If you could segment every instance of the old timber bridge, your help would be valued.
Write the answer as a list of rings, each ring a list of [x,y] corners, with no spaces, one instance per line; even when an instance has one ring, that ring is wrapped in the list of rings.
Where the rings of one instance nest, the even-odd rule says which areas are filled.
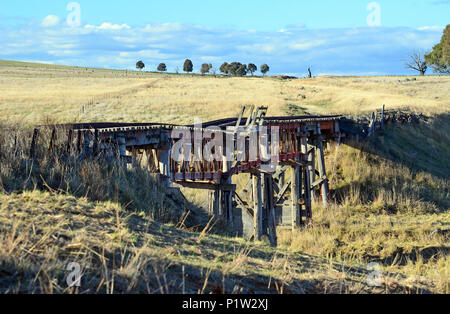
[[[245,106],[239,117],[186,126],[163,124],[92,123],[51,126],[52,132],[49,150],[53,151],[57,138],[63,132],[68,153],[76,151],[83,157],[108,158],[120,157],[128,167],[141,167],[157,175],[162,185],[173,188],[184,187],[208,191],[208,206],[209,214],[226,222],[237,235],[255,239],[268,239],[272,244],[276,244],[276,228],[297,228],[308,223],[312,218],[312,201],[317,197],[327,204],[329,196],[328,183],[324,157],[324,145],[340,137],[340,116],[320,116],[266,117],[268,107],[250,107],[247,119]],[[241,173],[248,180],[241,190],[237,191],[237,185],[233,183]],[[31,150],[33,152],[40,131],[38,127],[34,132]],[[215,158],[206,158],[201,153],[210,150]],[[214,147],[210,144],[214,141],[218,145]],[[181,141],[183,146],[176,145]]]

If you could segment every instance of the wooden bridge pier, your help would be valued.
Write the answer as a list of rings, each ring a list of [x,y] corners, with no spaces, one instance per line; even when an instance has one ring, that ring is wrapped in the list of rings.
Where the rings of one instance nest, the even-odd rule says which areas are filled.
[[[232,227],[233,223],[233,195],[235,187],[234,185],[225,185],[227,186],[207,187],[203,187],[202,189],[211,188],[207,192],[207,201],[208,213],[218,219],[223,219],[228,225]],[[185,187],[195,188],[195,187],[187,185]]]
[[[328,205],[329,195],[329,188],[325,162],[324,139],[322,135],[321,130],[320,124],[318,124],[316,131],[316,136],[312,137],[308,146],[310,150],[308,158],[310,162],[309,171],[309,175],[311,183],[311,189],[313,190],[312,197],[315,198],[316,188],[319,187],[320,189],[321,200],[326,207]],[[316,176],[319,178],[316,181]],[[317,169],[316,166],[316,161],[317,163]]]

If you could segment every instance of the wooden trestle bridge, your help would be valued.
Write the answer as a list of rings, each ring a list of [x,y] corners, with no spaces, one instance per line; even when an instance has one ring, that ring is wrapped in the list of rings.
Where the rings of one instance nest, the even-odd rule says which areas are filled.
[[[259,240],[266,238],[273,244],[277,243],[276,228],[297,228],[309,222],[312,218],[312,201],[317,198],[327,204],[329,196],[328,183],[324,157],[324,145],[340,137],[339,122],[342,116],[320,116],[266,117],[267,107],[250,108],[247,119],[245,106],[239,117],[214,121],[198,125],[183,126],[167,124],[153,124],[99,123],[52,126],[53,129],[49,149],[53,151],[57,138],[63,134],[67,152],[76,151],[83,157],[108,158],[120,157],[128,167],[142,167],[153,173],[157,174],[162,184],[175,188],[181,186],[189,188],[206,190],[208,194],[208,209],[210,214],[225,221],[236,234]],[[235,183],[240,175],[249,181],[239,191]],[[31,150],[32,155],[40,130],[35,129]],[[208,151],[212,154],[213,158],[207,158]]]

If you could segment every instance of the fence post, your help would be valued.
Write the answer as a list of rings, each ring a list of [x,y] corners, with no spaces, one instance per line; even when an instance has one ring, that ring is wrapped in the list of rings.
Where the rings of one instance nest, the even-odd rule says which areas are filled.
[[[34,129],[31,145],[30,150],[30,158],[34,158],[35,157],[35,153],[36,145],[38,139],[39,131],[38,129]]]
[[[369,132],[368,137],[372,137],[374,134],[375,130],[376,118],[375,113],[372,113],[372,116],[371,121],[369,127]]]
[[[261,175],[259,174],[254,174],[253,177],[253,182],[254,214],[254,229],[255,241],[257,241],[261,240],[262,232],[262,200],[261,179]]]

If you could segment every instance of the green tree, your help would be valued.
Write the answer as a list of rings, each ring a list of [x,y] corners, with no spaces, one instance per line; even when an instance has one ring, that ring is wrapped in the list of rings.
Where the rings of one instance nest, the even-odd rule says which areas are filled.
[[[157,70],[161,72],[166,72],[167,70],[166,64],[162,63],[158,66]]]
[[[212,68],[212,64],[208,64],[204,63],[206,64],[202,64],[201,71],[202,75],[206,75],[204,74],[209,73]]]
[[[237,62],[231,62],[233,63],[229,64],[228,69],[229,73],[234,76],[236,76],[237,71],[238,69],[241,65],[241,63]]]
[[[248,72],[251,73],[252,77],[254,74],[257,70],[257,66],[254,64],[250,63],[248,66]]]
[[[228,65],[228,70],[231,75],[236,76],[241,76],[246,75],[247,71],[247,66],[239,62],[234,62]],[[245,75],[244,73],[245,71]]]
[[[247,65],[243,64],[242,64],[237,68],[236,73],[236,75],[239,76],[245,76],[247,73]]]
[[[141,70],[145,68],[145,63],[144,65],[143,61],[138,61],[136,64],[136,68],[140,70]]]
[[[183,71],[187,73],[191,73],[193,70],[193,64],[191,60],[187,59],[186,60],[183,67]]]
[[[426,63],[430,65],[433,69],[435,73],[443,73],[450,74],[450,24],[445,29],[440,43],[433,47],[433,51],[426,55],[425,54],[425,59]]]
[[[260,68],[260,70],[263,75],[263,77],[266,73],[270,71],[270,67],[266,64],[263,64]]]
[[[220,68],[220,72],[226,75],[228,75],[230,73],[229,70],[229,65],[226,61],[225,64],[224,62]]]

